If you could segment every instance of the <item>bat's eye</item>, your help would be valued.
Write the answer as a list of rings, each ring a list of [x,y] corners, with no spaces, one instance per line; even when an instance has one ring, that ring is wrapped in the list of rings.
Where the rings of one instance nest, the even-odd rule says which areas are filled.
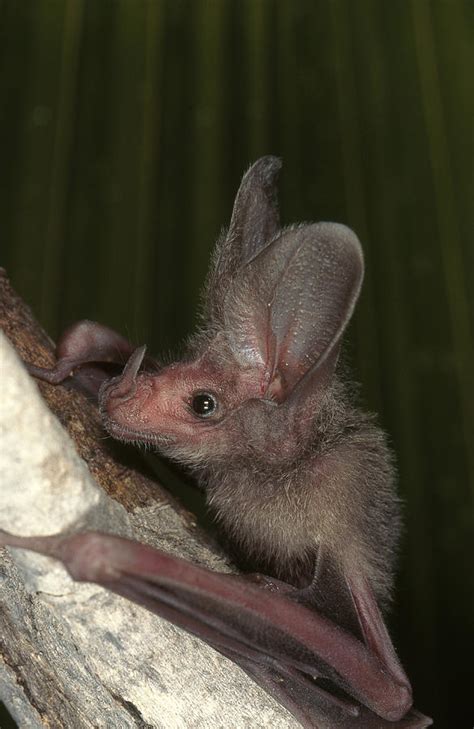
[[[195,414],[202,418],[210,417],[214,414],[217,408],[217,400],[212,394],[204,392],[198,392],[193,395],[190,403],[192,409]]]

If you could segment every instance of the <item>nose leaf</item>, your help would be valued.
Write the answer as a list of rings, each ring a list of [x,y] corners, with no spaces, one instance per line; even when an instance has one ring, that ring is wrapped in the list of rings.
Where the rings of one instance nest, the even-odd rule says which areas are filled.
[[[146,344],[133,352],[125,366],[122,374],[119,379],[114,382],[114,387],[109,393],[109,397],[126,400],[134,396],[136,391],[136,377],[146,352]]]

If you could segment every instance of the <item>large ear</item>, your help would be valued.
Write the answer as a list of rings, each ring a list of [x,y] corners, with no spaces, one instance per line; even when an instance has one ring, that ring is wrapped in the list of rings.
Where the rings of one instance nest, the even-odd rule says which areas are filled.
[[[279,218],[276,187],[276,180],[281,167],[281,161],[273,156],[266,156],[261,158],[252,165],[246,173],[243,178],[235,199],[231,221],[226,238],[227,243],[234,251],[239,250],[239,263],[243,264],[253,258],[277,233],[279,229]]]
[[[211,315],[220,310],[224,294],[237,270],[261,251],[278,233],[280,227],[276,191],[276,181],[282,162],[274,156],[265,156],[256,161],[244,175],[236,196],[229,228],[217,244],[212,265],[207,288],[208,307]]]
[[[345,226],[332,223],[319,223],[296,227],[284,231],[237,273],[228,291],[224,305],[224,314],[227,336],[234,355],[242,367],[255,367],[260,370],[262,386],[266,396],[282,402],[288,399],[306,378],[318,373],[326,380],[332,373],[337,360],[341,335],[349,321],[360,291],[363,275],[363,257],[360,244],[355,234]]]

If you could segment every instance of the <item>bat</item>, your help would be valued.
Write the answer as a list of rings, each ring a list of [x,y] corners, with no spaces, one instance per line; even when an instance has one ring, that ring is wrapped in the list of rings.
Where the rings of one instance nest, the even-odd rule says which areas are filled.
[[[29,364],[30,373],[57,385],[73,376],[91,393],[97,394],[104,427],[115,439],[147,445],[192,469],[205,492],[208,506],[235,561],[254,574],[238,576],[215,573],[137,542],[94,532],[65,536],[19,538],[2,532],[0,543],[37,550],[63,560],[74,579],[96,582],[140,604],[202,638],[241,667],[294,714],[303,726],[324,729],[424,728],[433,722],[412,708],[412,689],[392,644],[382,614],[390,599],[400,522],[392,456],[383,433],[372,416],[360,410],[338,364],[342,336],[350,320],[361,289],[364,267],[361,245],[349,227],[329,222],[280,227],[276,190],[281,161],[269,155],[256,161],[244,175],[236,197],[229,227],[217,243],[205,289],[203,322],[182,360],[162,367],[116,332],[92,321],[80,321],[64,333],[57,346],[57,364],[49,370]]]

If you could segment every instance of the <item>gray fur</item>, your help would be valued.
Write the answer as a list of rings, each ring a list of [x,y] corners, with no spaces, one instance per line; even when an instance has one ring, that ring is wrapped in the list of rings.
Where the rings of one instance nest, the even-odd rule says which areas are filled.
[[[371,417],[357,408],[350,391],[335,375],[342,335],[350,319],[360,290],[363,274],[363,253],[354,232],[334,223],[303,224],[279,231],[275,184],[280,162],[269,156],[256,162],[245,175],[237,195],[229,231],[219,240],[205,292],[207,321],[191,342],[188,358],[154,373],[134,374],[129,393],[123,378],[112,386],[112,397],[102,396],[102,411],[111,434],[130,440],[152,442],[163,452],[195,469],[206,491],[209,507],[240,560],[296,585],[309,585],[315,573],[337,575],[341,592],[346,591],[345,576],[350,575],[369,584],[382,605],[389,596],[400,523],[392,460],[384,435]],[[190,404],[195,392],[211,393],[219,405],[211,418],[201,419],[191,412]],[[113,396],[119,390],[124,403]]]

